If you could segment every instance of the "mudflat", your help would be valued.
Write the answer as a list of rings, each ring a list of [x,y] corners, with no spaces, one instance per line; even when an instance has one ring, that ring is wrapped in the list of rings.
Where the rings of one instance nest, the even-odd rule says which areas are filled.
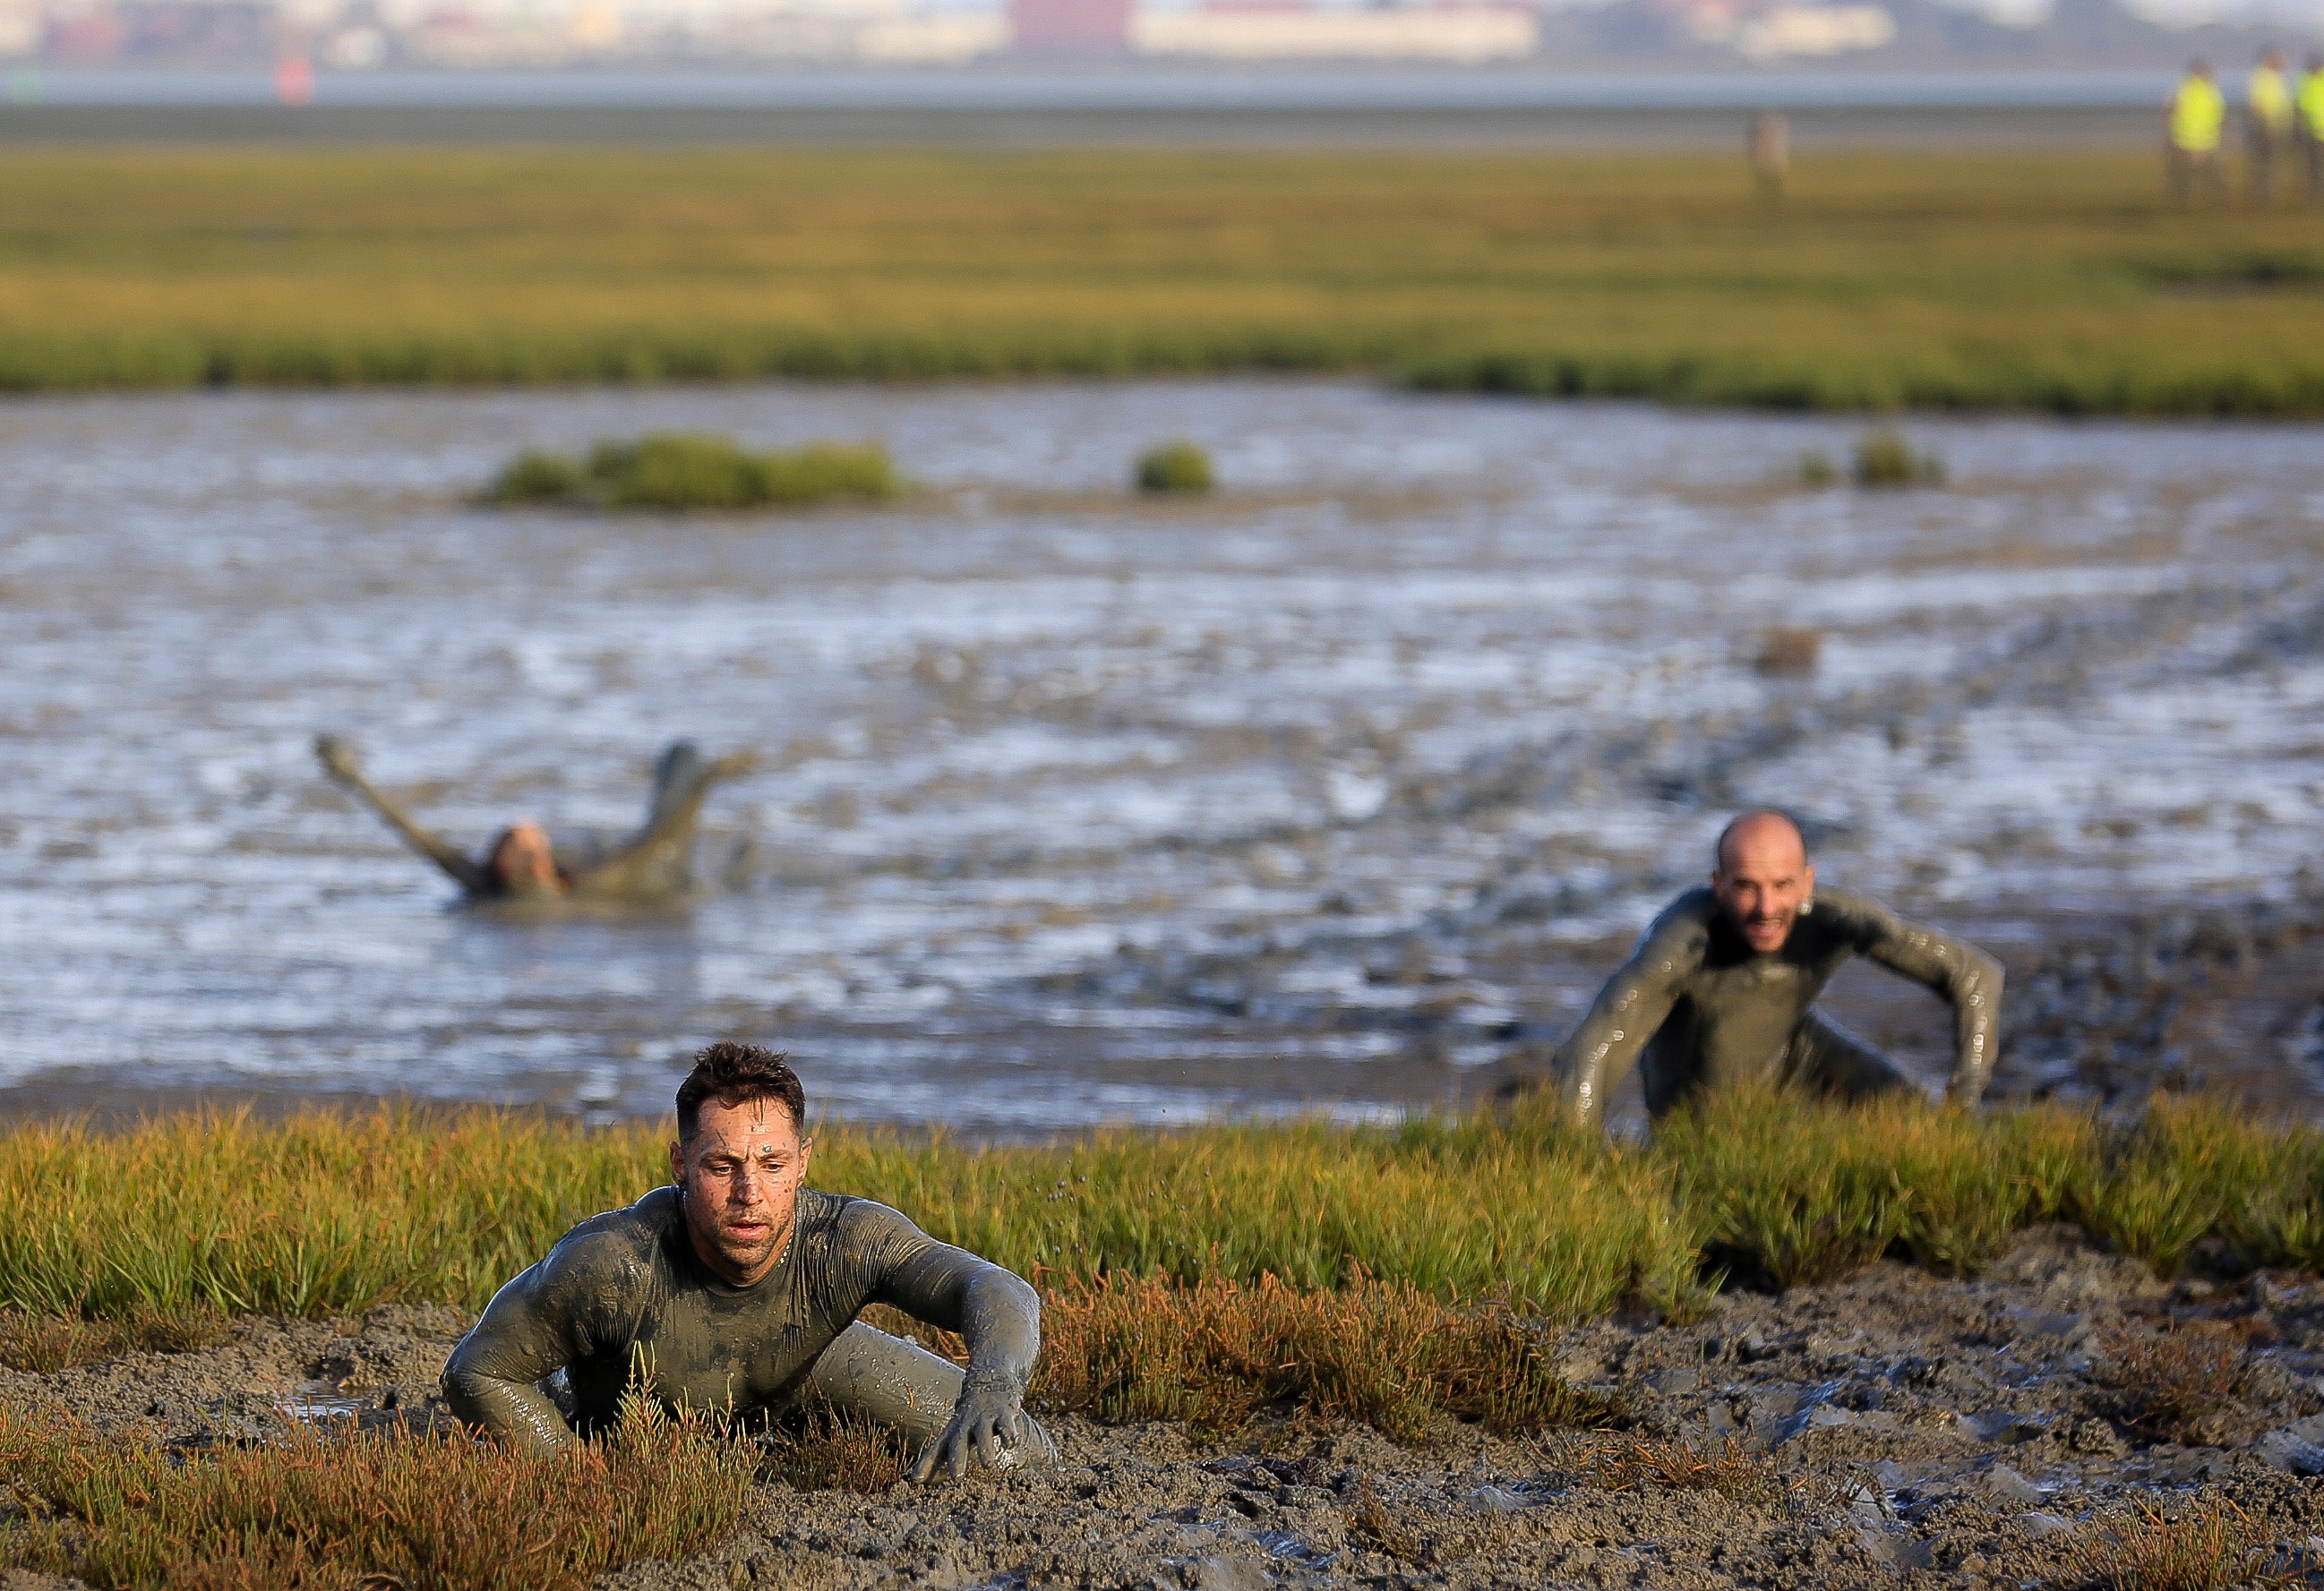
[[[1554,1334],[1561,1375],[1618,1391],[1626,1412],[1610,1430],[1499,1436],[1443,1420],[1416,1445],[1279,1408],[1231,1432],[1056,1420],[1064,1462],[1056,1472],[856,1492],[760,1483],[736,1531],[684,1561],[632,1563],[599,1583],[640,1591],[756,1584],[835,1589],[903,1584],[1253,1588],[1270,1585],[1805,1586],[1887,1582],[1970,1586],[2089,1583],[2138,1553],[2208,1529],[2252,1571],[2311,1562],[2324,1520],[2307,1476],[2324,1467],[2324,1285],[2281,1273],[2168,1282],[2055,1226],[2024,1234],[1981,1279],[1949,1280],[1890,1263],[1779,1296],[1729,1291],[1692,1324],[1614,1318]],[[144,1433],[184,1451],[278,1438],[301,1419],[329,1431],[437,1421],[436,1374],[466,1319],[454,1310],[392,1306],[337,1322],[244,1319],[217,1347],[0,1378],[0,1397],[60,1407],[103,1434]],[[20,1573],[1,1585],[54,1585]]]

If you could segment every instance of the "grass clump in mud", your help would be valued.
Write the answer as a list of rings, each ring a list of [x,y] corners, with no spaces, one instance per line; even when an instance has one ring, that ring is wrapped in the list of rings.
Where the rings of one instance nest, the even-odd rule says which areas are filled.
[[[1870,489],[1895,489],[1941,485],[1947,474],[1942,460],[1933,454],[1916,452],[1904,434],[1892,428],[1880,428],[1866,434],[1857,444],[1851,475],[1857,486]]]
[[[1434,1418],[1448,1414],[1506,1430],[1609,1423],[1622,1412],[1615,1393],[1570,1385],[1551,1367],[1539,1326],[1504,1306],[1451,1308],[1407,1284],[1362,1279],[1334,1292],[1300,1291],[1265,1275],[1253,1286],[1217,1279],[1182,1288],[1161,1279],[1109,1277],[1050,1292],[1044,1305],[1045,1353],[1033,1393],[1042,1405],[1117,1421],[1168,1419],[1212,1430],[1232,1430],[1268,1405],[1295,1405],[1311,1415],[1361,1421],[1401,1440],[1420,1439]]]
[[[827,1404],[813,1404],[779,1421],[763,1435],[760,1477],[779,1481],[801,1491],[843,1490],[877,1495],[903,1478],[911,1457],[906,1439],[899,1432]]]
[[[752,452],[725,437],[695,433],[659,433],[629,441],[599,443],[584,460],[537,450],[521,455],[503,470],[485,493],[485,501],[498,505],[544,504],[678,511],[807,507],[841,501],[882,501],[899,496],[905,488],[885,450],[879,446],[820,443],[792,450]]]
[[[704,1421],[675,1418],[633,1401],[610,1439],[546,1458],[514,1453],[452,1431],[328,1435],[304,1429],[276,1444],[186,1454],[99,1436],[51,1412],[21,1404],[0,1408],[0,1484],[14,1492],[23,1515],[0,1526],[0,1554],[10,1563],[114,1588],[173,1587],[213,1591],[327,1586],[425,1586],[442,1591],[539,1591],[582,1586],[626,1561],[682,1556],[732,1529],[747,1502],[758,1458],[751,1447],[719,1435]]]
[[[1217,477],[1208,452],[1194,443],[1181,440],[1151,448],[1138,458],[1134,472],[1134,483],[1139,491],[1148,495],[1201,495],[1214,490]]]
[[[43,1375],[112,1359],[131,1352],[184,1353],[213,1345],[226,1336],[226,1321],[217,1311],[196,1307],[172,1312],[148,1307],[133,1309],[119,1318],[94,1319],[0,1310],[0,1367]]]
[[[2069,1550],[2066,1577],[2053,1585],[2055,1591],[2223,1591],[2231,1586],[2292,1585],[2296,1577],[2276,1570],[2266,1531],[2229,1499],[2211,1497],[2187,1501],[2173,1513],[2153,1504],[2141,1504],[2113,1527],[2084,1533]]]
[[[2219,1327],[2190,1324],[2158,1332],[2122,1327],[2106,1338],[2098,1367],[2101,1380],[2118,1390],[2125,1422],[2150,1439],[2203,1446],[2219,1439],[2216,1425],[2248,1391],[2249,1364],[2246,1347]]]
[[[1598,1448],[1591,1456],[1589,1473],[1595,1484],[1609,1491],[1652,1489],[1709,1492],[1746,1503],[1768,1503],[1783,1497],[1786,1489],[1769,1456],[1729,1436],[1714,1447],[1674,1439],[1625,1437]]]

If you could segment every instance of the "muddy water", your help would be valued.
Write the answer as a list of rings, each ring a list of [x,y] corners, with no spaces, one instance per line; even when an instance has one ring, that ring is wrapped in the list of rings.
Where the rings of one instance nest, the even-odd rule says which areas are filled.
[[[2022,970],[2062,939],[2153,963],[2144,925],[2259,901],[2300,922],[2324,889],[2310,868],[2324,772],[2324,484],[2314,429],[1927,422],[1913,429],[1951,466],[1946,491],[1798,492],[1768,483],[1805,447],[1845,455],[1854,423],[1399,397],[1347,385],[1243,382],[894,391],[779,388],[641,393],[212,395],[13,403],[0,412],[0,1086],[17,1105],[392,1092],[606,1112],[658,1110],[687,1047],[731,1033],[788,1044],[821,1100],[853,1116],[1004,1131],[1323,1105],[1363,1114],[1461,1098],[1514,1051],[1563,1033],[1628,933],[1702,869],[1711,834],[1737,803],[1780,801],[1813,818],[1823,875],[1982,935]],[[699,862],[714,890],[661,915],[539,921],[455,908],[450,889],[317,775],[307,744],[323,728],[352,735],[377,777],[464,844],[530,814],[562,834],[617,832],[636,820],[654,750],[675,734],[762,753],[761,770],[713,799]],[[904,507],[783,519],[631,519],[475,510],[462,499],[512,451],[678,425],[774,443],[880,437],[927,491]],[[2219,1038],[2204,1063],[2308,1096],[2316,981],[2282,973],[2264,1032]],[[1206,504],[1139,504],[1120,489],[1138,448],[1178,435],[1212,446],[1230,490]],[[1946,1026],[1932,1001],[1852,975],[1842,1012],[1933,1065]],[[2101,1015],[2043,1051],[2052,1081],[2109,1044]]]

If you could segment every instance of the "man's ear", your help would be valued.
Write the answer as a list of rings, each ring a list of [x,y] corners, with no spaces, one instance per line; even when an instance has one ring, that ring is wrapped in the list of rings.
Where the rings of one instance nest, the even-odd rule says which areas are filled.
[[[800,1142],[798,1165],[800,1177],[804,1179],[810,1163],[814,1145],[812,1139],[803,1137]]]
[[[683,1143],[679,1140],[671,1140],[669,1148],[670,1179],[673,1184],[682,1186],[684,1182],[684,1158]]]

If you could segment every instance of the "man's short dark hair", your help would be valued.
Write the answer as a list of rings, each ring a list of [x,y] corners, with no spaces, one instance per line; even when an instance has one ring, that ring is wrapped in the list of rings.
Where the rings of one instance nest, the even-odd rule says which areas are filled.
[[[774,1099],[783,1102],[796,1128],[804,1129],[804,1089],[784,1053],[734,1041],[719,1041],[697,1052],[693,1069],[677,1090],[676,1106],[680,1140],[688,1140],[695,1135],[702,1105],[708,1100],[730,1108],[755,1099]]]

